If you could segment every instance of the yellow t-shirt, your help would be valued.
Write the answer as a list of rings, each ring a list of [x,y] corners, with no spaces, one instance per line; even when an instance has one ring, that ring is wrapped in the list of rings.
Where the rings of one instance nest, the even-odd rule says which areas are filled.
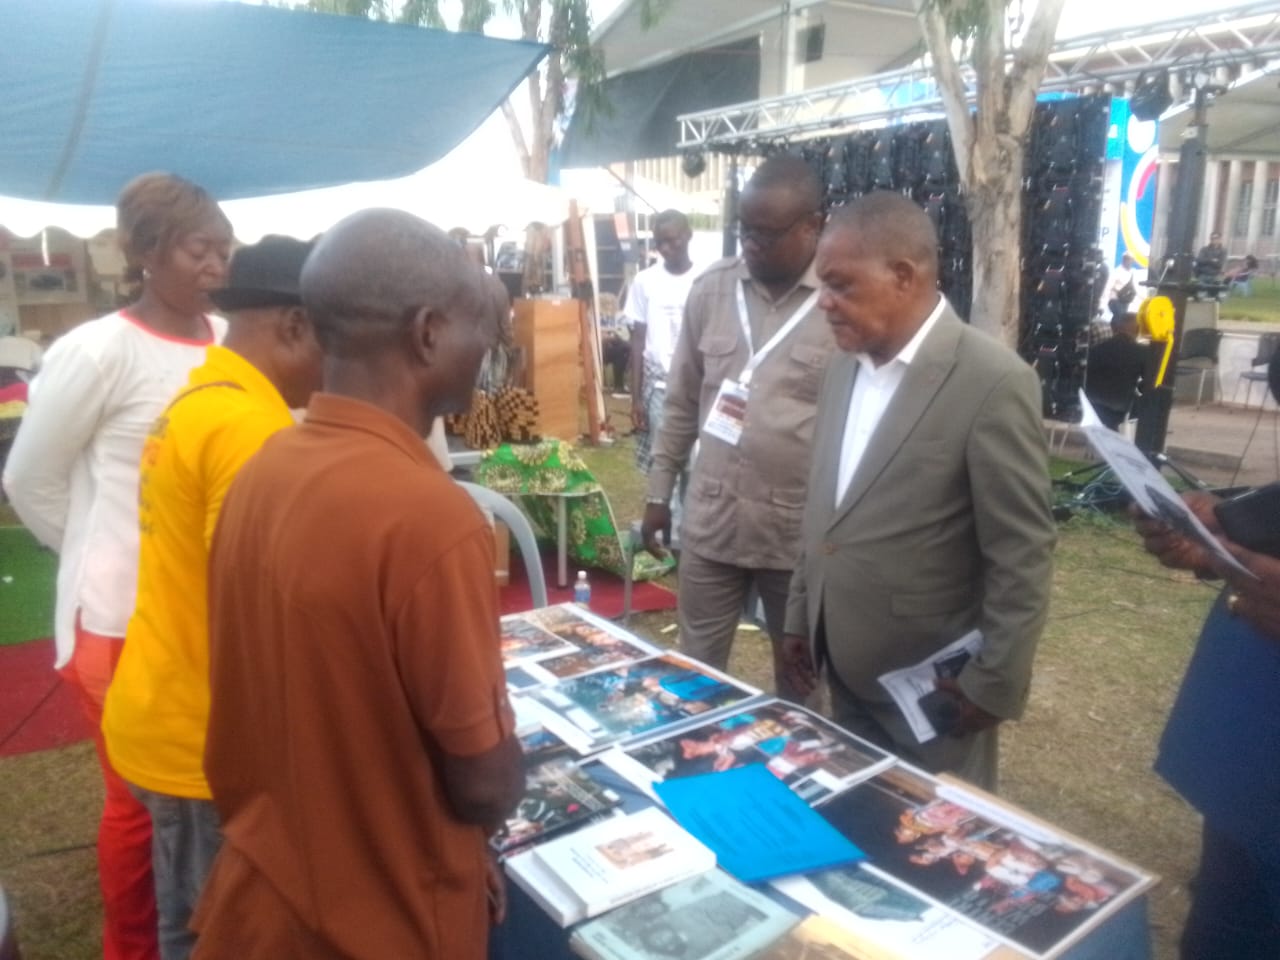
[[[202,768],[209,709],[209,648],[207,591],[209,547],[224,497],[237,472],[271,435],[294,421],[277,388],[248,361],[227,348],[212,346],[183,389],[154,424],[143,449],[139,494],[140,546],[136,607],[128,625],[124,649],[106,698],[102,726],[112,767],[129,782],[158,793],[185,798],[209,799],[210,793]]]

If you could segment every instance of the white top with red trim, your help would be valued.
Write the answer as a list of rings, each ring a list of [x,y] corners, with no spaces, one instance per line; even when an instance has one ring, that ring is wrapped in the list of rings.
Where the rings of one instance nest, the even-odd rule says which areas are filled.
[[[227,325],[218,317],[207,318],[209,338],[198,341],[160,335],[121,311],[80,325],[59,338],[49,350],[31,387],[29,403],[4,470],[3,485],[18,515],[39,540],[60,553],[55,621],[57,666],[63,666],[72,656],[77,611],[84,629],[102,635],[123,637],[134,606],[138,555],[138,483],[141,452],[149,429],[172,397],[187,381],[190,370],[204,361],[205,347],[222,339]]]

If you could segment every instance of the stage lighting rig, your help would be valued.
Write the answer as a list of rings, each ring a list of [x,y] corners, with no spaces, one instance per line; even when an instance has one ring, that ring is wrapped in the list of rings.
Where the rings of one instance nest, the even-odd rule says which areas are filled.
[[[682,172],[691,179],[700,176],[706,169],[706,158],[704,152],[700,150],[692,150],[684,153],[681,162]]]
[[[1138,76],[1129,104],[1132,115],[1140,121],[1155,121],[1174,103],[1167,69],[1151,72],[1143,72]]]

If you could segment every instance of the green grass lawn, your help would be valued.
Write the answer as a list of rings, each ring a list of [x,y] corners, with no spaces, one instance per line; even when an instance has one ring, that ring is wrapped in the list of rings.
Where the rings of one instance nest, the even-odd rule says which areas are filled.
[[[1221,320],[1247,321],[1280,323],[1280,279],[1273,277],[1256,277],[1252,284],[1252,295],[1247,297],[1236,294],[1231,295],[1219,306],[1219,316]]]

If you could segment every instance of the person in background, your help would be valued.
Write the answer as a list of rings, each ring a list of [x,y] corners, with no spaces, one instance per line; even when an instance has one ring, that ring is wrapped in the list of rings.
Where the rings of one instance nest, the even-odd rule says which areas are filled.
[[[433,418],[467,410],[482,357],[496,336],[494,303],[481,274],[446,233],[402,211],[366,210],[339,222],[318,242],[302,273],[302,298],[324,351],[324,391],[312,397],[302,424],[272,437],[238,474],[224,502],[210,556],[210,710],[204,768],[225,836],[194,919],[196,960],[377,960],[420,957],[476,960],[485,957],[489,923],[502,915],[503,880],[489,857],[487,840],[519,802],[525,779],[501,662],[492,532],[474,502],[435,462],[422,440]]]
[[[673,492],[697,440],[700,451],[692,464],[682,524],[678,614],[681,650],[722,670],[727,665],[734,637],[752,587],[759,593],[773,647],[776,689],[783,698],[798,696],[785,677],[780,656],[788,583],[800,550],[800,532],[819,383],[833,348],[832,334],[819,307],[813,259],[823,222],[821,179],[800,157],[778,154],[761,163],[742,194],[739,227],[743,256],[720,260],[693,283],[669,372],[662,426],[655,439],[642,531],[646,548],[657,556],[666,555],[656,536],[671,532]]]
[[[1209,243],[1199,250],[1194,261],[1194,272],[1197,278],[1216,281],[1222,278],[1225,268],[1227,257],[1227,251],[1221,240],[1221,234],[1215,231],[1211,233]]]
[[[991,790],[996,786],[998,724],[1021,715],[1028,697],[1034,654],[1048,611],[1056,530],[1051,510],[1048,458],[1041,416],[1040,385],[1034,370],[1012,351],[959,319],[938,291],[937,236],[928,214],[900,194],[884,191],[863,196],[834,212],[817,250],[822,308],[840,349],[828,368],[818,409],[800,558],[792,582],[786,622],[786,653],[793,686],[806,693],[826,667],[834,720],[853,732],[934,772],[949,771]],[[953,725],[923,744],[878,679],[884,673],[920,663],[975,629],[982,633],[977,649],[937,685]]]
[[[653,244],[661,259],[638,273],[629,285],[622,318],[631,330],[630,355],[631,421],[636,434],[636,462],[638,469],[647,474],[653,465],[652,444],[662,425],[668,378],[689,292],[699,272],[688,255],[692,233],[687,217],[677,210],[667,209],[653,218]],[[681,469],[672,500],[671,536],[678,536],[687,471]]]
[[[208,713],[208,551],[225,493],[237,472],[270,435],[294,424],[291,408],[303,408],[320,381],[321,353],[301,302],[298,279],[311,245],[285,237],[268,237],[256,245],[238,249],[231,262],[228,286],[212,293],[213,302],[231,318],[223,346],[209,346],[206,359],[156,421],[143,449],[139,496],[140,542],[137,601],[117,670],[106,697],[102,727],[110,762],[153,815],[153,859],[162,960],[186,960],[196,939],[187,925],[220,842],[219,826],[202,766]]]
[[[209,316],[211,292],[223,286],[233,238],[230,224],[214,200],[199,186],[167,173],[141,175],[125,187],[117,202],[117,231],[130,278],[142,282],[139,298],[125,309],[74,328],[54,343],[32,385],[30,402],[5,468],[4,486],[20,518],[40,541],[59,552],[55,625],[56,666],[77,691],[93,730],[105,781],[106,796],[98,842],[98,861],[104,908],[104,956],[109,960],[157,956],[156,911],[151,865],[151,822],[148,812],[109,765],[100,730],[103,701],[122,650],[135,599],[138,551],[138,482],[141,451],[152,424],[225,328],[223,320]]]
[[[1182,960],[1272,960],[1280,943],[1280,729],[1280,558],[1241,547],[1226,535],[1215,512],[1216,497],[1199,491],[1184,494],[1185,503],[1252,576],[1227,567],[1200,544],[1159,520],[1138,514],[1135,522],[1146,549],[1168,567],[1192,571],[1203,579],[1225,578],[1224,585],[1203,626],[1159,746],[1155,770],[1203,816],[1200,865],[1190,888],[1191,906],[1181,942]],[[1277,356],[1269,365],[1270,392],[1280,401],[1280,360]]]
[[[1121,263],[1113,271],[1108,289],[1109,296],[1108,305],[1111,315],[1114,331],[1116,320],[1121,320],[1130,313],[1130,308],[1137,298],[1137,287],[1133,269],[1134,261],[1131,255],[1127,252],[1122,255]]]
[[[1229,289],[1232,294],[1238,292],[1245,297],[1252,297],[1252,280],[1259,268],[1259,260],[1252,254],[1247,254],[1244,258],[1241,266],[1226,277],[1229,284]]]
[[[1112,318],[1112,336],[1102,342],[1090,345],[1087,357],[1085,392],[1100,421],[1111,430],[1118,430],[1130,414],[1137,399],[1141,394],[1150,356],[1149,350],[1138,342],[1138,322],[1136,316],[1128,313]]]

